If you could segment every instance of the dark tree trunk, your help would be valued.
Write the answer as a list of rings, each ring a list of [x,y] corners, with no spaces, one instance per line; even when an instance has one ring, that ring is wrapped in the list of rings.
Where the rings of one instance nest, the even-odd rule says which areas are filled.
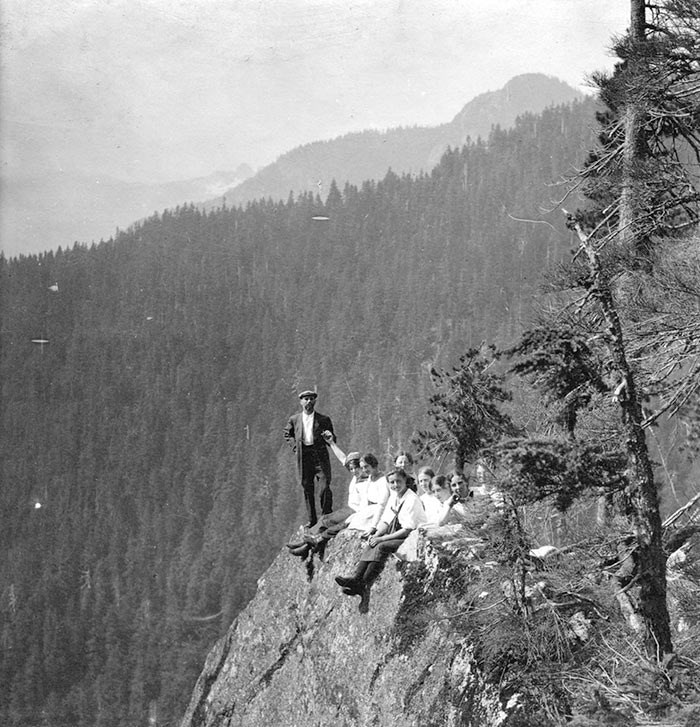
[[[613,294],[594,247],[578,225],[577,231],[588,260],[588,264],[594,283],[594,291],[603,311],[607,325],[607,339],[612,361],[621,381],[618,398],[622,411],[628,466],[629,483],[626,489],[629,516],[633,525],[636,541],[636,576],[639,587],[639,612],[645,627],[645,645],[648,653],[659,658],[673,651],[666,591],[666,564],[662,541],[662,529],[657,490],[643,427],[643,412],[633,373],[626,356],[624,337]]]
[[[639,599],[640,612],[646,628],[646,646],[649,653],[661,656],[672,651],[672,647],[666,589],[666,565],[662,542],[662,529],[657,490],[643,426],[643,412],[633,373],[626,358],[622,328],[610,287],[599,269],[596,277],[599,298],[609,327],[610,349],[614,365],[625,384],[620,401],[624,425],[629,466],[629,482],[627,494],[637,542],[637,573],[640,588]],[[628,92],[624,115],[623,179],[620,206],[620,231],[623,244],[633,247],[642,259],[647,259],[650,240],[636,229],[643,203],[640,199],[637,181],[647,148],[643,127],[647,111],[642,93],[644,72],[640,59],[646,36],[646,13],[645,0],[630,0],[630,40],[634,48],[628,70]],[[593,266],[598,264],[594,252]]]

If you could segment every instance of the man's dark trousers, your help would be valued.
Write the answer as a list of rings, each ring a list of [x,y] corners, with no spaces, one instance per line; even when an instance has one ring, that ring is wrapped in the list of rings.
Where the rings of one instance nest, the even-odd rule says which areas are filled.
[[[320,488],[321,514],[329,514],[332,510],[332,493],[317,450],[315,446],[302,444],[302,485],[309,523],[313,525],[318,521],[315,500],[315,486],[317,481]]]

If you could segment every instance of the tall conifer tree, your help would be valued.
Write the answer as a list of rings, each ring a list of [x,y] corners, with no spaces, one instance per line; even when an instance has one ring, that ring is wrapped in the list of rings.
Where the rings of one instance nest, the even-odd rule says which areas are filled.
[[[672,650],[666,595],[665,561],[658,493],[645,434],[644,393],[637,368],[630,359],[628,339],[622,312],[633,293],[634,278],[652,273],[655,251],[664,238],[697,221],[699,196],[686,161],[692,157],[700,161],[698,128],[699,32],[700,4],[695,0],[670,1],[652,5],[640,0],[631,0],[630,31],[615,45],[620,61],[613,76],[597,78],[606,110],[600,147],[591,157],[581,176],[587,196],[596,203],[593,214],[569,216],[569,225],[577,231],[587,271],[588,300],[598,306],[604,322],[604,335],[617,384],[615,393],[621,409],[628,475],[626,502],[636,539],[637,578],[639,585],[638,610],[645,630],[647,649],[661,657]]]

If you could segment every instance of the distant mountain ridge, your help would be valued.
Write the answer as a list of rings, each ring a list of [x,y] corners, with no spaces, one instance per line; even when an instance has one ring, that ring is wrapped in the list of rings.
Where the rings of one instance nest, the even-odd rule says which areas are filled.
[[[187,202],[203,200],[223,194],[226,189],[239,184],[254,173],[247,164],[242,164],[232,171],[217,171],[205,177],[157,184],[131,182],[104,176],[71,173],[66,171],[49,171],[28,173],[23,177],[1,178],[1,188],[3,211],[1,247],[7,257],[70,246],[75,242],[91,242],[109,238],[119,228],[123,229],[135,222],[152,214]]]
[[[368,179],[381,179],[390,167],[397,174],[427,172],[436,165],[447,148],[460,146],[469,138],[486,138],[494,125],[504,128],[512,126],[518,116],[528,112],[538,113],[548,107],[569,103],[584,95],[561,80],[538,73],[529,73],[514,77],[500,90],[483,93],[468,102],[452,121],[435,127],[402,127],[381,131],[372,130],[344,135],[333,140],[312,142],[289,151],[225,194],[226,203],[243,204],[254,199],[271,198],[275,200],[286,199],[290,193],[317,191],[324,200],[333,178],[341,185],[347,181],[357,185]],[[219,198],[208,203],[207,207],[219,206],[223,200]]]
[[[333,178],[341,185],[347,181],[358,185],[365,181],[382,179],[390,168],[398,174],[432,170],[448,147],[460,147],[468,138],[487,137],[493,126],[511,127],[519,115],[530,112],[538,113],[548,107],[569,103],[584,96],[562,81],[539,73],[529,73],[512,78],[501,90],[486,92],[469,101],[452,121],[435,127],[400,127],[384,131],[370,130],[353,133],[331,140],[313,142],[293,149],[256,173],[245,163],[233,171],[217,172],[205,177],[162,184],[140,184],[100,176],[41,170],[35,165],[26,177],[0,178],[3,212],[0,229],[0,247],[7,257],[70,246],[75,242],[96,242],[114,235],[117,228],[123,229],[153,213],[188,203],[200,204],[208,209],[226,204],[237,205],[264,198],[287,199],[290,193],[313,191],[326,199]]]

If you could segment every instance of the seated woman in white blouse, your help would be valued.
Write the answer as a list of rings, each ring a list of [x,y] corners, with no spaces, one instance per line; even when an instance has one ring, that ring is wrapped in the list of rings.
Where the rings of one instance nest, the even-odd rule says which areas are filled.
[[[498,511],[489,495],[484,495],[469,489],[467,478],[459,471],[454,471],[446,478],[436,477],[431,484],[432,493],[435,499],[433,504],[426,504],[427,522],[423,529],[429,532],[431,528],[445,527],[455,531],[464,530],[466,535],[473,537],[482,537],[484,527],[497,515]]]
[[[423,501],[423,495],[430,495],[430,488],[432,480],[435,476],[434,470],[431,467],[426,466],[419,468],[417,479],[417,493]]]
[[[390,494],[389,484],[386,477],[380,472],[377,457],[370,453],[366,453],[360,459],[360,470],[365,479],[362,493],[363,501],[356,509],[355,513],[350,516],[347,521],[347,527],[350,529],[363,531],[363,537],[368,537],[375,532],[380,520]]]
[[[464,500],[469,497],[468,486],[463,474],[455,470],[449,476],[437,475],[431,482],[431,494],[423,498],[427,519],[427,525],[465,524],[468,520],[468,512]]]
[[[346,595],[361,595],[360,612],[366,612],[369,604],[369,590],[371,585],[381,572],[389,555],[395,552],[414,529],[426,522],[425,511],[418,495],[408,487],[409,477],[405,470],[399,468],[389,473],[387,477],[391,491],[391,495],[376,528],[368,537],[368,543],[352,576],[347,577],[339,576],[335,579]]]
[[[449,497],[450,491],[446,476],[441,473],[432,477],[425,492],[419,496],[423,504],[428,524],[433,524],[437,523],[441,516],[444,501]]]

